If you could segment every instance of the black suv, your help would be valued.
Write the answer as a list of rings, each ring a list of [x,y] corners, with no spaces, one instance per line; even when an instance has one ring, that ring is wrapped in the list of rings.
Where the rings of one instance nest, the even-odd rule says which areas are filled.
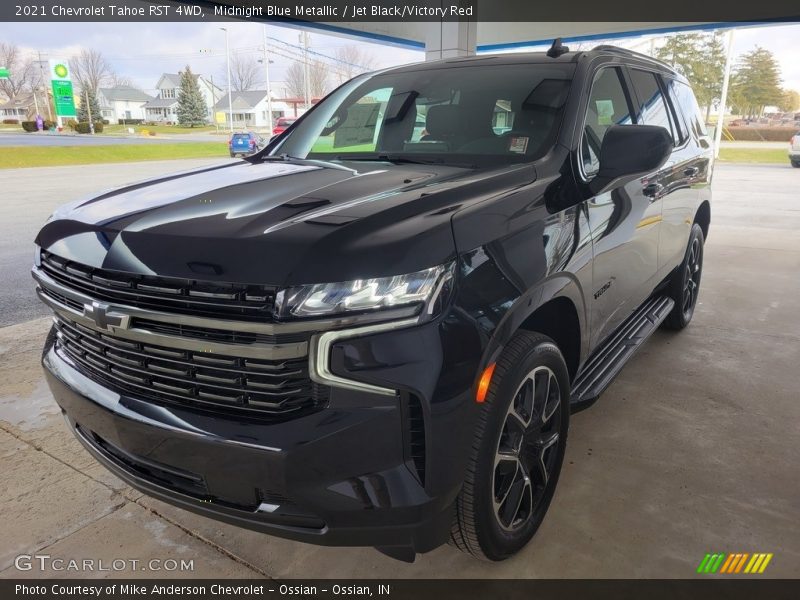
[[[690,322],[698,295],[705,238],[709,229],[712,152],[692,91],[683,77],[661,62],[610,46],[572,53],[555,44],[549,53],[481,56],[410,65],[358,77],[342,85],[253,157],[131,185],[59,208],[38,234],[34,273],[39,297],[56,313],[42,358],[50,388],[76,435],[94,457],[131,486],[177,506],[254,530],[311,543],[372,546],[406,561],[447,541],[476,556],[496,560],[511,556],[528,542],[544,518],[562,467],[570,412],[595,400],[639,346],[660,324],[679,330]]]

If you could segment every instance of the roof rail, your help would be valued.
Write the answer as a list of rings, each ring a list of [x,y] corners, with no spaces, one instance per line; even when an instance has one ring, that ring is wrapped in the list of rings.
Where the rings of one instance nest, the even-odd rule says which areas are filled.
[[[624,48],[612,45],[605,44],[603,45],[599,45],[593,48],[592,51],[598,51],[634,57],[650,61],[656,63],[673,71],[677,72],[673,66],[652,56]]]

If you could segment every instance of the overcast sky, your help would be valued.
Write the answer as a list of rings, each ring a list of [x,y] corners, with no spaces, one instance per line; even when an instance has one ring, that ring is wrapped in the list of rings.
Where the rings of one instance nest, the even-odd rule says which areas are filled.
[[[80,23],[64,24],[54,23],[20,24],[0,23],[0,41],[15,43],[31,53],[40,51],[48,57],[68,58],[78,53],[81,47],[93,48],[101,51],[120,75],[126,76],[151,95],[161,72],[176,72],[189,64],[195,72],[213,76],[216,83],[225,84],[225,37],[218,23]],[[735,33],[734,54],[743,53],[759,45],[774,52],[780,61],[785,88],[800,90],[800,24],[741,29]],[[423,60],[423,52],[378,45],[312,32],[310,49],[324,55],[333,55],[337,46],[356,44],[365,49],[374,59],[376,68]],[[233,22],[228,25],[232,53],[261,57],[262,25],[254,22]],[[292,56],[297,56],[298,49],[270,39],[269,44],[274,62],[271,73],[272,81],[283,81]],[[295,46],[299,43],[297,30],[269,24],[268,35]],[[649,47],[646,37],[620,40],[621,45],[646,51]],[[600,42],[593,41],[584,45],[590,47]]]

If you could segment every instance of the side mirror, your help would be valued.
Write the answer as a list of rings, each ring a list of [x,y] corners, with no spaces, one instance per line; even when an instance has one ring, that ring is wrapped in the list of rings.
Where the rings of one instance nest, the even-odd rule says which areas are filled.
[[[599,171],[590,184],[591,191],[596,194],[605,191],[612,185],[622,185],[659,169],[670,156],[673,146],[672,135],[664,128],[659,126],[639,125],[614,125],[607,130],[602,142],[599,159]]]

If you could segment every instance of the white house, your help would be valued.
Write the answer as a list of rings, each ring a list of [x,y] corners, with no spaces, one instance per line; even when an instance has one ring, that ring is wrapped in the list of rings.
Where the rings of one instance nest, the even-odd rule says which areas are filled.
[[[145,105],[154,99],[151,96],[140,90],[129,86],[117,86],[112,88],[99,88],[97,94],[97,98],[101,111],[102,117],[112,123],[116,123],[122,120],[146,120]]]
[[[180,73],[163,73],[156,86],[158,93],[157,97],[149,101],[145,106],[145,117],[147,121],[176,123],[178,118],[177,114],[178,98],[180,91]],[[201,75],[195,74],[194,76],[207,107],[207,119],[212,122],[214,118],[214,106],[223,93],[222,89]]]
[[[248,91],[235,91],[231,93],[233,121],[234,128],[272,128],[277,118],[284,116],[298,116],[297,106],[290,100],[278,99],[273,96],[272,101],[272,121],[268,117],[267,90],[250,90]],[[224,113],[224,124],[229,127],[228,91],[224,91],[221,98],[214,108],[217,113]],[[298,112],[302,114],[302,110]]]
[[[21,93],[16,98],[8,100],[0,104],[0,118],[5,119],[15,119],[21,121],[27,120],[28,115],[35,114],[33,94],[29,93]],[[44,107],[45,114],[47,109]]]

